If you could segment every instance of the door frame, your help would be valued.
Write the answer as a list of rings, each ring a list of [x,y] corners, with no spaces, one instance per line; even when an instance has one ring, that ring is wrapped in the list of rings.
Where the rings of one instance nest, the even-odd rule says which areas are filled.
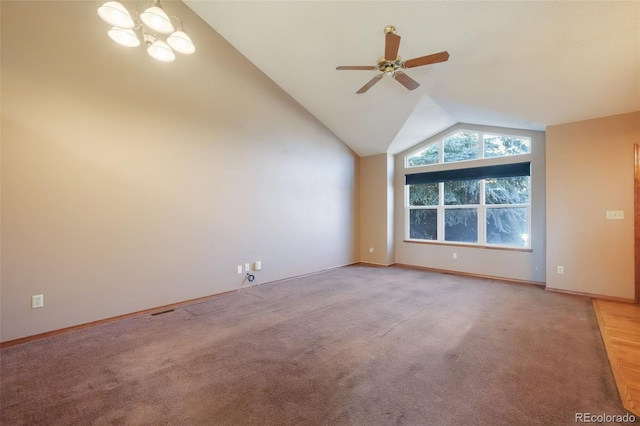
[[[640,144],[635,144],[635,156],[634,179],[634,240],[635,274],[635,303],[640,305]]]

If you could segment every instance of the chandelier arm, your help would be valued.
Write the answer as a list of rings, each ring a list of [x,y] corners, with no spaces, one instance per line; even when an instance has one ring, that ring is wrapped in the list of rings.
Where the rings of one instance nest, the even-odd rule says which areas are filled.
[[[179,28],[176,29],[176,31],[184,31],[183,23],[181,19],[177,16],[173,14],[168,14],[168,17],[171,18],[175,18],[179,23]]]
[[[134,19],[135,24],[136,22],[136,28],[134,29],[138,29],[142,27],[142,24],[140,18],[140,13],[137,4],[135,0],[132,0],[133,5],[135,10],[132,11],[131,14]]]

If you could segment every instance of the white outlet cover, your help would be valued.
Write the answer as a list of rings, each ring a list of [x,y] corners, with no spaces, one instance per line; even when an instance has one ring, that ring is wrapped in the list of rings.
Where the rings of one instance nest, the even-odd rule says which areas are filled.
[[[34,308],[42,308],[44,303],[43,302],[43,295],[33,295],[31,301],[31,307]]]

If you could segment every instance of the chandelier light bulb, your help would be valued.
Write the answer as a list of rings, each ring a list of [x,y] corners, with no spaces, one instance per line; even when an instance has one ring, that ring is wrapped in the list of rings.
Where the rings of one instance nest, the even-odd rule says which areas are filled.
[[[152,6],[145,10],[140,16],[140,18],[147,26],[160,33],[167,34],[174,32],[175,30],[168,16],[161,7],[157,6]]]
[[[166,42],[159,40],[155,40],[147,49],[148,54],[153,58],[159,61],[164,62],[173,62],[175,59],[175,55],[169,46]]]
[[[140,45],[140,41],[132,29],[125,29],[114,27],[107,32],[110,38],[119,44],[129,47],[136,47]]]
[[[168,37],[167,41],[170,46],[176,51],[183,54],[191,54],[195,52],[195,47],[192,41],[186,33],[182,31],[175,31]]]
[[[189,36],[184,32],[180,18],[174,15],[169,15],[181,23],[176,31],[169,17],[160,4],[160,0],[153,0],[153,4],[142,13],[138,15],[137,11],[132,15],[120,1],[112,0],[105,3],[97,9],[98,16],[104,21],[108,23],[113,27],[106,32],[111,39],[121,45],[128,47],[141,46],[140,32],[148,54],[153,58],[162,62],[173,62],[176,56],[175,51],[184,54],[191,54],[195,52],[195,47]],[[166,33],[162,40],[158,37]]]
[[[115,27],[126,29],[133,29],[135,26],[135,22],[126,8],[118,1],[108,1],[98,8],[97,13],[102,20]]]

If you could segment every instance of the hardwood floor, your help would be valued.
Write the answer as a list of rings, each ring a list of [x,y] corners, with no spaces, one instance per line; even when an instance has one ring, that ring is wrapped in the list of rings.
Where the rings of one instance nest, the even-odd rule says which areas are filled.
[[[623,405],[627,410],[640,417],[640,305],[598,300],[593,299],[593,304],[612,369]]]

